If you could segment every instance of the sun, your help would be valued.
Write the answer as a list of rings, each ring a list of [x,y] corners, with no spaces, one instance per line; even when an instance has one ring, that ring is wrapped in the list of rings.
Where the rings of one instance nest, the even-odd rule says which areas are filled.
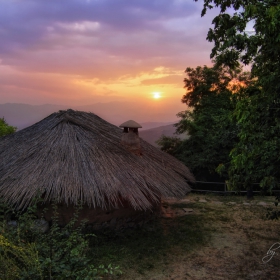
[[[158,99],[161,98],[161,93],[159,92],[153,92],[153,97],[154,99]]]

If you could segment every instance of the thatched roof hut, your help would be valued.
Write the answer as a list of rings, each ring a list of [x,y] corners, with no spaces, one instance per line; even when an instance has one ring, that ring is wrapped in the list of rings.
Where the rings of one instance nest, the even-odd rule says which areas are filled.
[[[18,208],[23,208],[29,205],[34,197],[38,196],[43,197],[45,202],[56,201],[62,203],[76,205],[82,202],[92,208],[111,209],[125,203],[138,210],[145,210],[151,208],[153,203],[158,203],[161,197],[167,197],[171,196],[180,197],[190,191],[189,182],[194,181],[194,177],[185,165],[171,156],[157,149],[140,138],[141,155],[130,152],[125,146],[121,144],[122,130],[92,113],[68,110],[54,113],[32,126],[0,139],[0,196]]]

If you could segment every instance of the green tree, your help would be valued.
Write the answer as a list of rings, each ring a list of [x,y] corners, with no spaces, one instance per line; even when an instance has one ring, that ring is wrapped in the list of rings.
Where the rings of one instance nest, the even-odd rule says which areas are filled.
[[[278,186],[280,175],[280,161],[279,157],[280,151],[280,140],[279,136],[280,126],[280,107],[273,95],[268,96],[260,87],[252,87],[246,89],[243,97],[238,102],[234,113],[239,127],[239,140],[230,154],[231,158],[231,162],[228,170],[231,182],[235,190],[241,188],[250,189],[253,183],[260,183],[261,187],[271,190]]]
[[[252,62],[252,75],[259,78],[260,83],[266,85],[266,90],[270,88],[273,93],[278,86],[279,90],[279,82],[280,66],[279,62],[280,44],[280,36],[279,32],[280,24],[280,2],[275,0],[205,0],[202,16],[206,13],[207,9],[213,8],[213,6],[220,7],[220,14],[213,19],[214,29],[210,28],[207,38],[210,42],[214,42],[215,46],[212,50],[211,57],[216,59],[217,63],[233,67],[237,66],[241,62],[247,65]],[[250,24],[253,24],[253,30],[248,30]],[[234,9],[234,13],[230,12]],[[271,84],[272,81],[276,82]]]
[[[16,131],[16,128],[12,126],[9,126],[7,123],[4,118],[0,118],[0,137],[3,136],[13,133]]]
[[[233,146],[237,139],[237,126],[233,121],[231,115],[235,107],[239,95],[234,93],[240,89],[239,82],[234,85],[234,81],[244,80],[244,75],[239,67],[234,70],[228,68],[213,66],[215,67],[200,66],[194,69],[190,68],[185,69],[187,76],[184,80],[186,92],[181,101],[187,105],[189,109],[177,115],[182,118],[177,125],[177,133],[188,132],[189,138],[185,140],[181,141],[175,138],[162,137],[158,142],[162,150],[170,153],[182,161],[192,169],[197,179],[204,180],[221,180],[225,178],[226,174],[219,176],[216,171],[217,166],[223,163],[229,162],[229,154]]]
[[[261,182],[261,186],[271,189],[279,184],[280,172],[279,173],[280,161],[279,155],[280,103],[280,9],[280,2],[275,0],[205,0],[202,15],[215,6],[220,8],[220,14],[213,19],[214,28],[209,30],[207,39],[215,44],[212,50],[211,57],[216,59],[218,65],[228,66],[232,69],[241,63],[252,65],[252,78],[256,79],[255,84],[244,90],[244,95],[238,102],[235,112],[236,120],[239,127],[239,141],[231,153],[231,164],[228,170],[233,187],[241,187],[250,188],[252,183]],[[252,23],[254,30],[247,30]]]

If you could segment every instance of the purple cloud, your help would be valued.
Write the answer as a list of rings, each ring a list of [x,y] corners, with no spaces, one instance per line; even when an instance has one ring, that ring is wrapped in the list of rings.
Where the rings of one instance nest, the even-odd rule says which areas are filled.
[[[69,92],[69,83],[76,79],[93,80],[106,84],[124,83],[123,77],[139,77],[144,73],[151,73],[155,68],[163,66],[177,73],[181,71],[183,81],[183,72],[187,66],[195,66],[210,63],[209,57],[211,46],[205,39],[213,17],[216,11],[210,11],[204,19],[200,17],[202,3],[188,0],[47,0],[0,0],[0,73],[6,73],[8,69],[12,69],[11,79],[6,76],[0,80],[0,88],[8,101],[9,91],[16,97],[16,91],[35,94],[37,90],[46,97]],[[41,82],[32,82],[32,73],[49,75],[47,79],[42,78]],[[137,81],[135,86],[147,86],[161,82],[156,79],[141,82]],[[161,80],[163,84],[180,83],[180,77],[166,78]],[[50,82],[52,75],[60,76],[60,81]],[[99,88],[94,86],[86,89],[87,94]],[[77,91],[79,87],[75,87],[71,92]]]
[[[80,1],[76,0],[58,1],[53,0],[47,1],[34,0],[18,1],[8,1],[2,0],[0,13],[0,26],[1,42],[0,51],[5,53],[32,46],[43,40],[45,36],[48,36],[49,29],[59,23],[69,24],[77,22],[98,22],[101,26],[101,31],[111,30],[117,32],[121,31],[129,33],[142,32],[143,30],[156,31],[161,26],[161,22],[180,17],[185,17],[199,11],[199,7],[194,2],[186,1],[154,0],[155,1],[147,0],[130,1],[124,0],[104,0]]]

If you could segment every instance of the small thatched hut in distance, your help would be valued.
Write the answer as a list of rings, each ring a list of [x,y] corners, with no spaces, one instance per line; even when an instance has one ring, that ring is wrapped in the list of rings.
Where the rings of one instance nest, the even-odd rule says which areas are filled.
[[[171,156],[161,151],[139,138],[141,153],[136,153],[127,148],[122,141],[123,130],[109,123],[92,113],[69,110],[54,113],[41,121],[25,129],[0,139],[0,196],[19,209],[27,207],[37,195],[43,198],[45,204],[55,201],[61,205],[61,217],[66,221],[72,212],[73,206],[83,203],[85,207],[82,211],[82,217],[88,218],[90,222],[109,220],[120,215],[130,215],[146,210],[153,210],[160,203],[161,197],[180,197],[190,191],[189,182],[194,182],[194,177],[185,165]]]

